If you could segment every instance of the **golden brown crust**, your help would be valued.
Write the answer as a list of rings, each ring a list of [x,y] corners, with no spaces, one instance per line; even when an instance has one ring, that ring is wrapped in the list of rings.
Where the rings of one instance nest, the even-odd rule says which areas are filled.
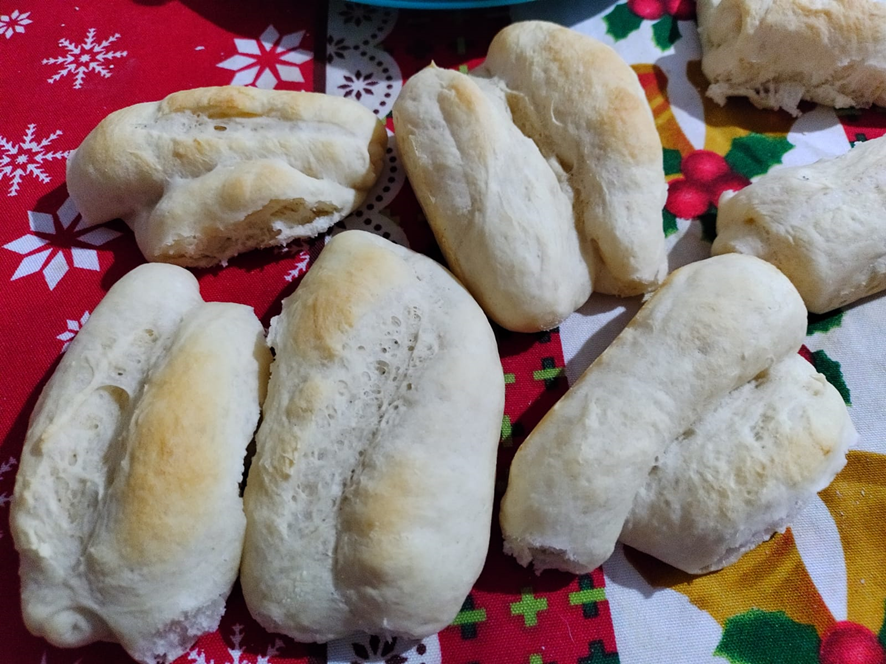
[[[22,608],[27,629],[60,647],[77,647],[99,639],[120,642],[137,661],[169,662],[190,647],[199,635],[216,627],[237,572],[245,524],[239,492],[245,450],[257,422],[270,360],[261,325],[248,306],[202,302],[195,278],[183,268],[150,263],[136,268],[113,286],[72,343],[39,400],[30,423],[17,479],[10,526],[21,558]]]
[[[244,497],[248,522],[240,581],[250,613],[267,629],[309,641],[326,641],[360,631],[424,638],[451,623],[482,568],[488,545],[497,447],[504,396],[503,379],[493,332],[478,305],[452,276],[432,260],[368,233],[350,230],[334,237],[272,324],[270,339],[276,353],[265,409]]]
[[[68,161],[68,188],[87,225],[122,218],[134,229],[140,247],[147,258],[189,266],[209,266],[251,249],[287,243],[296,237],[310,237],[324,231],[360,204],[380,173],[387,144],[386,129],[373,113],[355,101],[309,92],[271,91],[232,86],[179,91],[162,101],[133,105],[110,114],[88,136]]]
[[[485,64],[470,76],[430,67],[410,78],[393,108],[401,156],[414,189],[447,261],[492,318],[509,330],[530,331],[552,328],[580,306],[594,290],[630,296],[654,289],[667,272],[660,212],[666,197],[660,141],[646,98],[633,71],[612,49],[595,40],[551,23],[531,21],[505,27],[492,41]]]
[[[552,567],[576,573],[588,573],[610,556],[637,492],[642,488],[657,457],[704,412],[732,391],[799,347],[805,335],[806,312],[801,299],[786,277],[770,264],[755,258],[731,254],[693,263],[673,272],[617,338],[547,414],[520,447],[510,467],[509,484],[499,512],[506,549],[523,565],[533,562],[537,570]]]

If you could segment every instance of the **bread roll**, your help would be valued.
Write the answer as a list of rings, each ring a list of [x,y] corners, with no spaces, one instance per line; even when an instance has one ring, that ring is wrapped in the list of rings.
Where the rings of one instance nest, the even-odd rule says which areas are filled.
[[[886,6],[878,0],[841,0],[837,3],[818,0],[697,0],[698,26],[703,53],[702,68],[711,83],[706,94],[722,106],[728,96],[746,96],[759,108],[782,109],[799,116],[798,104],[802,99],[836,107],[866,107],[872,104],[886,105]]]
[[[394,107],[398,145],[412,184],[451,269],[465,282],[486,312],[507,329],[529,332],[554,327],[586,301],[591,292],[591,280],[574,219],[571,202],[539,148],[512,123],[507,107],[494,102],[471,77],[455,72],[431,67],[410,78]]]
[[[22,606],[26,628],[59,647],[76,647],[98,640],[119,641],[138,662],[170,662],[187,650],[202,633],[216,629],[236,577],[246,524],[239,492],[245,452],[257,422],[270,359],[260,324],[250,309],[236,304],[202,303],[195,278],[182,268],[147,264],[128,273],[110,291],[75,338],[38,401],[30,423],[18,472],[10,518],[13,537],[21,558]]]
[[[92,131],[68,160],[67,187],[87,226],[120,217],[134,230],[138,245],[148,260],[200,267],[213,265],[247,250],[284,244],[296,238],[317,236],[358,206],[379,175],[387,143],[386,130],[374,114],[356,101],[317,93],[267,90],[232,86],[187,90],[171,94],[162,101],[139,104],[113,112]]]
[[[661,143],[643,91],[633,71],[610,47],[565,28],[537,20],[505,27],[493,40],[485,64],[471,76],[431,67],[410,78],[393,108],[398,146],[409,178],[449,265],[495,321],[513,331],[533,331],[555,327],[587,299],[592,289],[620,295],[635,295],[658,287],[667,270],[660,214],[666,198]]]
[[[703,574],[725,567],[778,531],[783,531],[817,492],[827,487],[846,462],[846,451],[858,439],[842,397],[811,364],[798,355],[791,355],[726,396],[712,410],[704,414],[662,453],[635,499],[619,539],[626,543],[688,573]]]
[[[504,399],[504,380],[493,333],[480,308],[451,275],[431,260],[368,233],[350,230],[334,237],[272,325],[269,341],[276,352],[266,404],[244,498],[248,522],[240,581],[250,613],[269,631],[285,633],[300,641],[326,641],[359,631],[419,638],[433,634],[451,623],[484,565],[489,539],[496,457]]]
[[[551,567],[581,574],[590,571],[609,558],[638,491],[644,485],[657,457],[703,413],[713,408],[726,395],[798,348],[805,337],[806,310],[791,283],[773,266],[748,256],[728,255],[690,264],[674,272],[616,339],[539,423],[518,451],[511,466],[509,481],[500,514],[506,549],[524,566],[532,561],[537,571]]]
[[[774,264],[794,283],[810,312],[823,313],[886,289],[886,140],[879,138],[858,145],[846,154],[806,166],[782,168],[767,174],[738,193],[727,192],[720,200],[717,222],[717,237],[711,250],[715,254],[737,252],[755,255]]]

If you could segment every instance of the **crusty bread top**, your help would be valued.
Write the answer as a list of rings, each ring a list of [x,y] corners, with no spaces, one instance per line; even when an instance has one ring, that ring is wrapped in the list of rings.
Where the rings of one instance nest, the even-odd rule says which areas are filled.
[[[413,187],[451,269],[458,274],[487,313],[500,324],[511,330],[530,332],[553,327],[587,300],[591,290],[591,279],[574,220],[571,201],[538,147],[513,124],[504,100],[480,87],[486,82],[452,71],[430,67],[411,77],[394,106],[398,145]],[[591,254],[594,249],[586,245],[584,253]]]
[[[491,43],[483,69],[502,83],[514,123],[538,145],[543,155],[561,165],[573,190],[573,210],[580,235],[593,241],[599,250],[594,270],[594,290],[621,295],[637,295],[659,286],[666,272],[666,264],[660,214],[666,198],[661,143],[645,94],[634,71],[611,47],[572,30],[538,20],[512,24],[498,33]]]
[[[592,289],[629,296],[657,288],[667,269],[660,213],[666,198],[661,145],[645,95],[634,72],[612,49],[589,37],[547,22],[531,21],[506,27],[493,40],[485,64],[468,75],[431,66],[409,79],[393,108],[396,137],[408,176],[449,265],[496,322],[515,331],[535,331],[556,326],[586,300]]]
[[[179,267],[149,264],[132,270],[112,288],[74,340],[39,399],[28,430],[16,484],[10,523],[21,563],[23,617],[29,630],[58,646],[75,647],[97,640],[119,641],[139,662],[169,662],[187,649],[201,633],[215,629],[236,576],[245,524],[239,492],[245,450],[257,421],[270,359],[261,324],[247,306],[223,303],[202,303],[194,276]]]
[[[701,574],[721,569],[789,524],[814,495],[828,485],[845,464],[847,450],[858,438],[840,393],[808,362],[796,353],[780,361],[744,385],[731,392],[700,418],[661,454],[641,490],[636,495],[620,540],[688,573]]]
[[[703,50],[702,69],[711,82],[707,95],[722,105],[729,95],[748,96],[755,105],[764,108],[783,109],[795,115],[799,114],[798,103],[803,99],[838,107],[861,106],[886,103],[886,5],[877,0],[842,0],[831,2],[816,0],[697,0],[699,33]]]
[[[801,299],[789,281],[774,266],[753,257],[731,254],[692,263],[672,273],[622,332],[539,423],[519,449],[510,468],[508,489],[502,501],[501,521],[506,547],[524,565],[532,561],[537,570],[551,567],[584,574],[603,563],[612,552],[635,495],[643,485],[656,457],[703,413],[727,394],[799,347],[806,333],[806,312]]]
[[[269,339],[276,353],[257,445],[244,496],[248,524],[241,571],[243,593],[252,615],[268,630],[283,632],[301,641],[326,641],[359,631],[423,638],[451,623],[482,568],[489,540],[496,458],[504,398],[504,379],[491,327],[477,304],[449,272],[430,259],[366,232],[348,231],[333,238],[273,323]]]
[[[792,281],[810,311],[823,314],[886,288],[886,137],[860,143],[845,154],[808,165],[781,168],[768,173],[739,192],[726,192],[720,199],[717,221],[717,237],[712,246],[712,254],[736,252],[754,255],[775,265]]]
[[[87,226],[120,217],[133,227],[140,247],[149,259],[196,266],[213,264],[247,249],[285,243],[295,237],[316,236],[359,204],[379,174],[387,141],[385,129],[375,115],[356,101],[310,92],[272,91],[232,86],[178,91],[161,101],[138,104],[113,112],[93,130],[68,161],[68,188]]]

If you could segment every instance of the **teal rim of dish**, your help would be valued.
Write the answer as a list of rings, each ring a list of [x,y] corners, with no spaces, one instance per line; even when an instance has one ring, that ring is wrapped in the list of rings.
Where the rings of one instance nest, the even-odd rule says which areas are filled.
[[[530,2],[535,0],[428,0],[424,1],[414,0],[354,0],[358,3],[386,7],[410,9],[454,9],[475,8],[492,7]]]

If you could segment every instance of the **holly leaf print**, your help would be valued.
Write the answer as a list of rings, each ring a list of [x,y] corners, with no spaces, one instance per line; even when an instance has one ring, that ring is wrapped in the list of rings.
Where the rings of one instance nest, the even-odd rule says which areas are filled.
[[[847,406],[851,406],[851,394],[842,374],[841,366],[840,362],[834,360],[827,355],[824,350],[819,350],[811,353],[811,358],[816,370],[820,373],[835,387],[842,397]]]
[[[825,333],[841,325],[843,317],[843,313],[842,309],[838,309],[822,314],[809,313],[807,323],[807,337],[817,333]]]
[[[727,659],[731,664],[818,664],[819,659],[820,639],[814,627],[795,622],[783,612],[769,612],[756,609],[752,609],[727,619],[723,635],[713,654]]]
[[[653,24],[652,30],[654,42],[660,50],[665,51],[669,49],[675,42],[681,38],[681,34],[676,20],[671,15],[666,15]]]
[[[682,156],[679,150],[666,148],[663,148],[663,160],[664,172],[666,176],[675,175],[681,173],[681,168]]]
[[[607,27],[607,33],[617,41],[624,39],[639,28],[643,21],[641,17],[633,13],[629,8],[626,2],[622,4],[617,4],[610,13],[603,17]]]
[[[677,232],[678,228],[675,215],[664,208],[663,213],[663,229],[665,237],[668,237]]]
[[[725,155],[725,159],[732,170],[750,179],[768,172],[773,165],[780,164],[783,156],[794,147],[784,136],[768,136],[756,133],[752,133],[746,136],[733,139],[729,152]]]

